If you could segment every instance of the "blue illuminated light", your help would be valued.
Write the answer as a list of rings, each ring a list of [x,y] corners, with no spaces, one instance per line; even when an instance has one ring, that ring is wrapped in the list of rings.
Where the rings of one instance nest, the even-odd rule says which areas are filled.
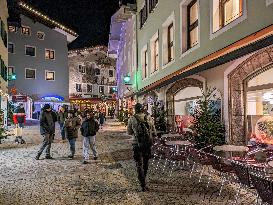
[[[49,96],[44,96],[40,99],[47,101],[64,101],[64,97],[56,95],[47,95]]]

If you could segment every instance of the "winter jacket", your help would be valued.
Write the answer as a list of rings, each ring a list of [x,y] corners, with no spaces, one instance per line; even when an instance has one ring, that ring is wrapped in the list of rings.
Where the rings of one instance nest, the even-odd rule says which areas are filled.
[[[67,117],[67,112],[58,112],[58,122],[60,123],[64,123]]]
[[[18,107],[13,114],[13,118],[14,124],[22,123],[26,123],[26,118],[25,109],[20,107]]]
[[[143,113],[139,113],[134,116],[130,117],[128,121],[127,132],[129,135],[133,135],[133,144],[137,144],[137,140],[135,134],[136,136],[137,130],[138,122],[136,118],[136,117],[141,121],[143,122],[146,121],[148,122],[149,126],[150,137],[153,138],[156,134],[155,128],[153,123],[149,120],[147,120],[147,118],[145,114]]]
[[[99,121],[101,125],[104,124],[105,118],[104,114],[103,113],[99,113]]]
[[[78,117],[75,117],[71,118],[67,118],[64,123],[64,127],[65,133],[66,138],[69,139],[77,138],[78,136],[78,131],[81,126],[81,122],[79,118]]]
[[[48,134],[54,134],[55,132],[55,123],[57,120],[56,115],[57,114],[52,111],[49,111],[49,112],[45,110],[43,111],[42,112],[40,116],[40,131],[41,135]]]
[[[98,122],[94,119],[87,119],[82,123],[81,128],[81,132],[82,136],[87,137],[91,136],[95,136],[97,131],[99,130],[99,126]]]

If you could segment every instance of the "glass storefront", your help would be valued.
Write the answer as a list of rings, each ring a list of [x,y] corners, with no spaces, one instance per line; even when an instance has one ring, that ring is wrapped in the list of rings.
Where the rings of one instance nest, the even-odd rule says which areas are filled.
[[[272,79],[273,73],[273,69],[271,68],[255,76],[255,77],[248,81],[247,86],[246,98],[247,102],[246,104],[247,130],[247,135],[249,143],[254,143],[258,142],[270,144],[273,144],[273,77]]]

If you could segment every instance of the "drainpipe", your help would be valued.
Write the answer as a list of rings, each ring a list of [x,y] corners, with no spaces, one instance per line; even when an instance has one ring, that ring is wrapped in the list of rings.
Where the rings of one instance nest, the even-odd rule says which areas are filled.
[[[138,25],[137,10],[136,12],[135,17],[135,21],[136,25],[135,28],[136,32],[135,30],[136,34],[136,74],[135,72],[136,80],[136,100],[138,103],[138,70],[139,72],[138,63]]]

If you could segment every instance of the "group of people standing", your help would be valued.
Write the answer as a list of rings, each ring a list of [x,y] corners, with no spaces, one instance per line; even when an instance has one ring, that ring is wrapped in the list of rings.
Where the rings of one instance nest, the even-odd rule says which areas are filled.
[[[85,111],[81,116],[78,116],[76,112],[72,110],[67,111],[65,107],[60,108],[57,114],[54,112],[49,104],[45,104],[42,110],[40,117],[40,132],[43,137],[43,141],[37,154],[35,158],[36,160],[40,160],[39,159],[45,149],[45,159],[53,159],[50,152],[52,143],[55,135],[55,124],[58,120],[60,126],[61,132],[61,137],[63,142],[67,139],[69,143],[70,153],[67,157],[73,159],[76,151],[76,140],[78,137],[79,129],[83,138],[83,159],[82,163],[87,165],[89,158],[89,145],[93,152],[94,160],[97,160],[98,155],[95,143],[95,137],[100,127],[98,122],[95,119],[93,113],[89,111]]]

